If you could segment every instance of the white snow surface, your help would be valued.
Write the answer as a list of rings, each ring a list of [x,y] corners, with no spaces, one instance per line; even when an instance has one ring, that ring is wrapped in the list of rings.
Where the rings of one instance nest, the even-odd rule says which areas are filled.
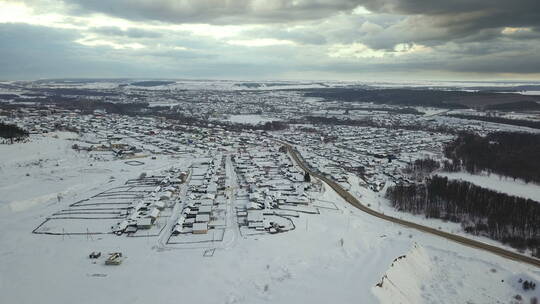
[[[530,255],[531,251],[527,250],[523,252],[515,248],[484,236],[475,235],[465,232],[460,223],[458,223],[436,218],[428,218],[423,214],[415,214],[408,212],[402,212],[397,210],[392,206],[390,201],[384,197],[385,189],[390,185],[389,182],[381,192],[375,192],[370,189],[360,186],[358,183],[359,178],[353,175],[348,175],[349,183],[347,189],[364,205],[378,212],[394,217],[437,229],[450,233],[458,235],[503,248],[507,250],[522,254]]]
[[[495,174],[472,174],[465,172],[441,172],[436,174],[438,175],[447,177],[450,179],[457,179],[469,182],[481,187],[515,196],[531,199],[540,202],[540,185],[531,182],[527,184],[525,181],[518,179],[515,180],[511,178]]]
[[[241,115],[230,115],[228,119],[228,121],[235,123],[237,123],[253,125],[263,124],[267,122],[276,121],[281,120],[279,119],[265,116],[254,114],[245,114]]]
[[[159,246],[157,237],[131,237],[110,235],[92,236],[66,236],[38,235],[30,233],[44,218],[74,202],[136,177],[143,171],[153,173],[182,161],[159,155],[156,160],[140,159],[145,165],[133,168],[122,161],[97,162],[68,148],[74,143],[62,136],[58,138],[40,136],[29,143],[0,146],[1,169],[0,174],[0,285],[1,303],[305,303],[484,303],[509,302],[518,293],[527,301],[532,297],[540,297],[540,288],[525,293],[517,282],[521,278],[540,282],[540,270],[531,266],[512,261],[374,218],[348,205],[328,187],[317,199],[334,203],[339,210],[321,209],[319,215],[302,216],[295,221],[296,229],[287,233],[236,239],[226,232],[225,239],[232,241],[217,249],[212,257],[203,257],[206,248],[182,249]],[[119,266],[105,266],[102,262],[93,264],[87,255],[93,251],[109,252],[120,251],[128,258]],[[375,286],[385,274],[388,279],[381,288]],[[57,193],[63,193],[63,200],[57,201]],[[398,256],[407,256],[393,263]]]

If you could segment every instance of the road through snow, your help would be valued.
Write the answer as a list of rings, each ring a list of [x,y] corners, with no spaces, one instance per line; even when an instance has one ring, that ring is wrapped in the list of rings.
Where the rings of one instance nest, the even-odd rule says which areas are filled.
[[[180,215],[185,202],[180,200],[174,201],[174,206],[171,215],[168,220],[165,227],[162,230],[159,236],[157,241],[158,245],[158,250],[164,250],[169,239],[172,233],[172,230]],[[186,197],[186,194],[192,174],[192,170],[190,169],[187,177],[182,187],[179,197],[181,198]]]
[[[234,195],[237,187],[236,176],[230,155],[226,155],[226,182],[227,192],[229,192],[229,196],[228,198],[229,204],[227,212],[227,222],[225,234],[222,244],[219,248],[222,249],[228,249],[234,246],[238,240],[239,236],[239,228],[237,222],[235,218],[235,197]]]
[[[284,143],[288,151],[296,163],[305,171],[311,175],[318,178],[327,184],[332,188],[346,201],[355,207],[373,216],[395,223],[427,233],[439,236],[452,241],[471,247],[483,250],[500,256],[509,259],[529,264],[540,268],[540,260],[535,258],[519,254],[502,248],[477,241],[457,235],[445,232],[429,227],[386,215],[373,210],[365,206],[352,195],[336,183],[328,178],[312,171],[303,161],[298,151],[289,144]]]

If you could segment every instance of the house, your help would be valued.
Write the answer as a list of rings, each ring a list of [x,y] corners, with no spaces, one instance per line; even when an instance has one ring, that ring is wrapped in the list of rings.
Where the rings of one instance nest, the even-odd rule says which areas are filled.
[[[115,143],[111,143],[110,146],[111,149],[120,150],[127,150],[129,147],[129,145],[123,143],[117,142],[113,142]]]
[[[153,224],[158,217],[160,213],[160,210],[157,208],[152,208],[149,213],[147,217],[149,217],[152,221],[151,220],[152,224]]]
[[[125,230],[124,232],[128,234],[128,235],[131,234],[135,233],[138,230],[136,225],[129,225]]]
[[[212,210],[212,206],[206,205],[201,205],[198,209],[198,213],[201,214],[210,214]]]
[[[215,194],[217,191],[217,184],[214,182],[212,182],[207,185],[207,193],[211,194]]]
[[[212,206],[214,203],[215,202],[211,199],[201,199],[199,202],[201,206]]]
[[[126,220],[123,221],[118,223],[117,222],[116,226],[111,227],[114,233],[118,234],[122,234],[122,232],[124,232],[128,226],[129,222]]]
[[[208,214],[197,214],[195,218],[195,223],[206,223],[210,221],[210,215]]]
[[[159,210],[163,210],[165,206],[165,202],[163,201],[154,201],[151,205]]]
[[[137,219],[137,224],[136,224],[138,229],[150,229],[152,226],[152,218],[146,217],[145,218],[141,218]]]
[[[161,193],[160,197],[159,195],[160,200],[170,200],[172,197],[172,192],[170,191],[166,191],[162,193]]]
[[[195,234],[206,234],[208,231],[208,223],[206,222],[202,223],[194,223],[193,225],[192,232]]]

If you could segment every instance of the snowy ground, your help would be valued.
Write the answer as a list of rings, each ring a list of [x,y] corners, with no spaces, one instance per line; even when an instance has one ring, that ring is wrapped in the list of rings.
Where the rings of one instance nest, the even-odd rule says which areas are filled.
[[[335,203],[339,210],[321,209],[321,215],[300,217],[296,223],[297,229],[287,233],[238,239],[229,246],[217,248],[212,256],[204,257],[207,248],[177,249],[169,246],[159,247],[157,237],[128,238],[111,235],[93,236],[58,236],[38,235],[30,233],[45,217],[75,201],[139,175],[140,171],[151,172],[177,164],[179,160],[158,156],[157,160],[139,159],[146,164],[138,167],[129,166],[122,161],[96,162],[69,149],[72,142],[62,137],[58,139],[50,137],[36,138],[31,143],[0,146],[1,169],[0,174],[0,230],[0,291],[2,303],[242,303],[508,303],[517,293],[527,300],[535,296],[540,298],[540,288],[525,293],[518,284],[519,278],[540,282],[540,269],[456,244],[371,217],[345,203],[329,187],[316,199]],[[110,252],[121,251],[127,258],[121,266],[104,266],[102,260],[94,264],[87,256],[92,251]],[[382,287],[375,287],[384,276]],[[57,193],[62,193],[62,199],[58,202]]]
[[[233,115],[229,116],[228,121],[235,123],[248,124],[252,125],[263,124],[267,122],[280,120],[276,118],[266,117],[268,116],[245,114],[247,115]]]
[[[375,192],[370,189],[363,187],[358,184],[358,177],[351,175],[349,177],[349,184],[345,184],[345,188],[358,198],[360,202],[374,210],[393,217],[405,220],[451,233],[459,235],[512,251],[522,254],[530,255],[530,251],[526,250],[524,252],[495,240],[482,236],[473,235],[464,231],[460,224],[435,218],[427,218],[422,214],[414,214],[407,212],[402,212],[395,209],[391,204],[389,200],[384,197],[385,188],[379,192]]]
[[[497,191],[502,191],[510,195],[531,199],[540,202],[540,185],[533,183],[525,183],[525,181],[518,179],[514,180],[514,179],[494,174],[487,175],[487,174],[482,175],[470,174],[466,172],[442,172],[436,174],[438,175],[447,177],[450,179],[457,179],[469,182],[481,187]]]

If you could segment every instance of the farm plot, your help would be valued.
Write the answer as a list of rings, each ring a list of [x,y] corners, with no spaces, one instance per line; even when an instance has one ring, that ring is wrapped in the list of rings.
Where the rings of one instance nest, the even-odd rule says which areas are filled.
[[[175,184],[176,179],[173,179],[169,176],[154,176],[148,177],[144,176],[137,179],[129,180],[122,186],[111,188],[98,194],[71,204],[66,208],[54,213],[43,221],[33,232],[37,234],[68,235],[99,234],[108,234],[112,233],[121,234],[128,231],[130,236],[156,236],[165,225],[167,219],[171,214],[172,202],[174,198]],[[129,225],[134,222],[136,227],[126,231]],[[127,223],[122,230],[121,223]],[[139,233],[139,228],[146,230]]]

